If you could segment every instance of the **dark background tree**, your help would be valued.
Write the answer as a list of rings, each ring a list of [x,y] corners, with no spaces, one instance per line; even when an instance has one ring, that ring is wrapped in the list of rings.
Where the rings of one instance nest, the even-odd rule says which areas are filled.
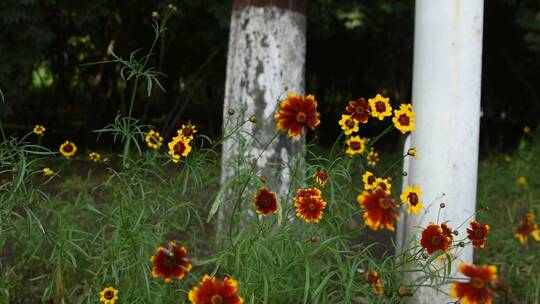
[[[149,47],[152,37],[151,12],[161,10],[172,1],[131,0],[98,0],[85,2],[62,0],[3,0],[0,4],[0,88],[5,93],[7,103],[0,105],[0,113],[9,132],[24,132],[37,123],[45,124],[49,131],[45,144],[55,145],[67,137],[77,138],[80,143],[93,148],[97,143],[106,149],[110,144],[106,141],[96,142],[93,130],[104,126],[120,111],[125,112],[129,89],[121,79],[117,65],[80,66],[84,63],[94,62],[109,58],[108,47],[114,45],[115,52],[125,57],[134,49]],[[323,119],[317,135],[323,145],[332,142],[338,133],[337,120],[347,100],[361,96],[371,96],[381,91],[396,101],[409,101],[412,70],[412,50],[414,15],[414,1],[352,1],[311,0],[308,6],[306,77],[306,92],[315,93],[319,101]],[[178,0],[173,2],[178,8],[178,15],[173,18],[168,31],[152,61],[167,77],[162,80],[167,93],[156,92],[151,100],[147,100],[143,87],[137,97],[135,116],[155,125],[166,135],[170,135],[180,121],[192,120],[200,125],[206,134],[215,135],[220,132],[229,20],[232,2],[215,0],[201,1]],[[511,147],[524,125],[537,126],[540,112],[540,2],[532,0],[485,0],[485,13],[482,102],[482,147],[484,152]],[[387,141],[385,145],[396,147],[396,137]]]

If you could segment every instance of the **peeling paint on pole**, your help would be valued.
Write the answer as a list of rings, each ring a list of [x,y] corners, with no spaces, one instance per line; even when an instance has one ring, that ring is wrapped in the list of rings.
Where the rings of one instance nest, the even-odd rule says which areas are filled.
[[[224,124],[228,121],[225,132],[254,114],[258,122],[245,124],[239,137],[232,137],[223,143],[222,156],[222,182],[235,174],[234,157],[242,151],[249,156],[248,159],[255,159],[277,132],[274,117],[280,99],[284,98],[287,92],[304,93],[305,54],[306,42],[305,34],[306,28],[305,1],[292,1],[297,3],[289,8],[291,1],[236,1],[234,6],[231,21],[223,118]],[[300,142],[287,138],[285,133],[281,133],[261,156],[257,164],[260,174],[267,179],[268,186],[279,193],[286,193],[291,176],[289,168],[292,156],[298,151]],[[235,115],[228,115],[229,109],[234,109]],[[253,134],[253,138],[246,135]],[[304,3],[303,7],[297,4]]]
[[[408,172],[408,183],[421,186],[427,214],[407,215],[403,229],[397,233],[404,237],[406,245],[418,242],[420,231],[417,227],[424,227],[430,222],[436,222],[440,203],[444,202],[446,206],[441,212],[439,223],[448,221],[450,227],[457,227],[464,223],[459,230],[459,236],[466,235],[467,224],[475,212],[477,177],[480,107],[483,0],[438,0],[416,0],[413,78],[413,104],[416,114],[416,130],[411,137],[411,146],[416,147],[419,156],[418,160],[411,159]],[[446,294],[427,288],[420,288],[410,303],[445,303],[451,301]],[[453,264],[453,272],[461,262],[472,263],[472,247],[467,246],[458,252],[454,252],[457,259]],[[417,275],[411,273],[405,277],[406,283],[413,283]]]

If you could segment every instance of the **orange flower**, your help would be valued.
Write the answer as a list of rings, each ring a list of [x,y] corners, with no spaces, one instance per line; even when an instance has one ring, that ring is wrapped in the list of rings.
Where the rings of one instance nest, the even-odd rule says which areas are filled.
[[[263,216],[267,216],[277,212],[278,205],[275,193],[270,191],[264,187],[259,189],[254,198],[254,206],[257,213]]]
[[[522,244],[527,244],[529,235],[536,241],[540,241],[540,231],[537,224],[535,222],[535,216],[533,213],[529,212],[522,221],[519,222],[515,230],[514,234]]]
[[[325,172],[318,170],[317,170],[314,175],[314,177],[317,183],[321,184],[319,185],[324,185],[327,183],[328,179],[328,174]]]
[[[321,196],[321,191],[316,188],[311,188],[307,189],[298,189],[296,197],[294,199],[296,210],[296,215],[301,218],[308,222],[313,222],[317,223],[321,220],[327,203],[324,200]]]
[[[200,283],[189,292],[188,298],[191,303],[196,304],[240,304],[244,303],[243,298],[237,295],[238,291],[238,284],[236,280],[225,277],[222,282],[216,279],[217,278],[205,275]]]
[[[398,207],[397,203],[382,190],[378,189],[372,192],[365,191],[360,195],[358,195],[357,200],[361,207],[365,210],[363,216],[365,224],[373,230],[384,228],[394,232],[395,227],[395,223],[399,218]]]
[[[484,248],[486,244],[486,239],[490,229],[489,225],[485,224],[481,224],[475,221],[471,221],[470,224],[471,229],[467,228],[468,239],[471,240],[473,247],[478,248]]]
[[[492,304],[492,292],[490,284],[497,280],[497,270],[496,266],[486,265],[478,265],[480,266],[465,264],[461,264],[458,270],[470,279],[466,282],[453,282],[451,289],[450,296],[460,300],[460,303],[467,304]]]
[[[186,258],[187,252],[187,248],[178,246],[175,242],[169,242],[168,247],[166,248],[160,246],[157,250],[156,255],[152,256],[151,261],[153,266],[152,271],[152,275],[154,278],[163,277],[164,281],[168,283],[172,281],[173,278],[180,280],[184,278],[186,272],[190,271],[192,267],[191,263],[188,262]]]
[[[365,274],[365,280],[369,283],[374,285],[374,290],[376,295],[378,295],[382,294],[383,289],[382,288],[382,283],[378,273],[375,271],[370,271],[366,273]]]
[[[308,127],[313,130],[321,123],[319,118],[320,114],[317,110],[317,102],[313,95],[303,96],[289,93],[287,99],[281,101],[278,113],[274,116],[277,121],[277,128],[283,131],[287,131],[289,135],[294,138],[298,138],[303,132],[304,128]]]
[[[349,103],[346,107],[346,111],[349,113],[352,118],[360,123],[367,123],[369,117],[371,113],[371,110],[368,102],[363,98],[360,98],[355,101],[349,101]]]
[[[449,233],[449,229],[444,223],[445,229],[440,226],[433,223],[431,223],[422,231],[422,235],[420,244],[423,248],[427,249],[428,254],[431,254],[437,250],[441,250],[445,253],[449,248],[452,241],[451,230]]]

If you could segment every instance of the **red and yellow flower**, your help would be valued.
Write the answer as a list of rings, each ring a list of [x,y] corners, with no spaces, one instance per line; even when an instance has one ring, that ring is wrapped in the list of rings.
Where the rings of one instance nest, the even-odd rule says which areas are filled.
[[[357,120],[353,119],[350,115],[347,115],[343,114],[341,119],[339,122],[339,124],[344,132],[345,135],[349,135],[353,133],[358,132],[359,128],[359,124]]]
[[[490,231],[490,229],[489,225],[485,224],[481,224],[475,221],[471,221],[470,224],[470,228],[467,228],[467,237],[472,243],[473,247],[478,248],[484,248],[486,244],[486,238]]]
[[[161,146],[163,141],[163,137],[161,137],[159,132],[157,132],[154,130],[150,130],[147,134],[145,138],[145,140],[147,144],[148,147],[152,149],[157,149]]]
[[[371,147],[368,153],[367,160],[368,165],[372,167],[375,167],[380,160],[379,153],[375,151],[373,147]]]
[[[189,140],[192,140],[194,136],[195,133],[197,133],[197,130],[195,125],[191,124],[191,122],[186,123],[188,124],[182,124],[181,128],[178,131],[177,129],[177,134]]]
[[[191,150],[191,146],[189,144],[189,139],[186,138],[182,136],[176,136],[168,143],[168,147],[169,149],[168,154],[172,157],[172,161],[175,163],[179,162],[181,157],[185,157],[189,154]]]
[[[305,128],[309,128],[312,130],[321,123],[319,118],[320,114],[317,110],[318,104],[313,95],[302,96],[289,93],[287,99],[281,101],[278,113],[274,116],[277,122],[277,128],[283,131],[287,131],[292,138],[298,138],[302,135]]]
[[[394,125],[397,129],[403,133],[410,132],[415,129],[415,114],[412,110],[412,106],[409,104],[401,104],[399,110],[394,110],[394,116],[392,120]]]
[[[421,191],[419,186],[412,187],[408,185],[406,188],[405,192],[401,194],[400,198],[403,202],[407,204],[408,208],[407,207],[407,212],[417,214],[422,207],[423,207],[423,203],[420,199]]]
[[[391,184],[388,179],[377,178],[374,184],[373,188],[376,189],[380,189],[384,191],[387,195],[390,195],[391,193]]]
[[[445,224],[445,230],[441,226],[431,223],[422,231],[420,245],[427,250],[428,254],[431,254],[438,250],[445,252],[447,252],[452,242],[452,234],[448,232],[448,228]]]
[[[359,136],[353,136],[349,138],[348,138],[346,142],[348,149],[346,150],[347,154],[351,155],[352,156],[354,155],[363,153],[365,149],[365,141]]]
[[[358,195],[357,200],[360,206],[365,210],[363,216],[365,224],[373,230],[377,230],[383,228],[393,231],[395,230],[395,222],[399,219],[398,204],[382,190],[378,189],[372,192],[365,191],[360,195]]]
[[[168,283],[175,279],[180,280],[184,278],[185,274],[191,270],[192,265],[186,258],[187,254],[187,250],[184,246],[179,246],[174,242],[169,242],[167,248],[162,247],[158,247],[156,254],[151,257],[152,266],[152,276],[155,278],[163,277],[164,281]]]
[[[221,282],[216,278],[205,275],[199,285],[194,287],[189,293],[188,296],[189,301],[193,304],[240,304],[244,303],[243,298],[238,295],[238,284],[236,280],[226,277]]]
[[[318,223],[322,219],[325,207],[327,203],[324,200],[321,195],[322,193],[319,189],[315,188],[309,188],[307,189],[298,189],[296,197],[294,198],[294,202],[296,209],[296,216],[303,219],[307,222],[313,222]]]
[[[537,224],[535,222],[535,215],[531,212],[529,212],[522,221],[519,222],[515,230],[514,236],[523,244],[527,244],[529,236],[536,241],[540,241],[540,231]]]
[[[42,125],[35,125],[35,127],[33,129],[33,133],[39,136],[43,136],[45,131],[46,131],[46,128]]]
[[[326,172],[319,170],[317,170],[314,174],[315,181],[319,184],[321,185],[325,185],[328,181],[328,175]]]
[[[90,154],[89,152],[89,159],[94,162],[98,162],[100,160],[101,156],[99,153],[95,152],[91,152]]]
[[[363,98],[360,98],[354,101],[349,101],[349,103],[346,107],[346,110],[350,115],[353,119],[360,123],[367,123],[368,120],[370,115],[371,115],[371,111],[369,103]]]
[[[376,97],[372,98],[369,99],[369,103],[371,110],[371,115],[374,117],[379,118],[377,119],[382,120],[386,117],[392,115],[392,107],[391,107],[389,102],[389,98],[382,97],[380,94],[377,94]]]
[[[379,275],[376,271],[370,271],[365,273],[365,279],[369,284],[373,284],[375,294],[378,295],[382,294],[383,290],[382,286],[382,282]]]
[[[259,189],[255,195],[253,201],[254,206],[257,213],[263,216],[267,216],[276,213],[278,209],[278,204],[275,192],[270,191],[266,188],[262,187],[264,188]]]
[[[102,302],[105,304],[115,304],[115,303],[118,299],[118,290],[112,287],[107,287],[100,291],[100,302]]]
[[[467,304],[492,304],[492,296],[493,292],[490,285],[497,280],[497,270],[496,266],[488,265],[478,265],[462,264],[458,267],[460,272],[469,278],[467,282],[454,282],[451,287],[450,296],[460,300],[460,303]]]
[[[74,156],[77,150],[77,147],[73,142],[69,141],[66,140],[60,147],[59,150],[62,155],[67,158]]]
[[[364,190],[371,190],[375,189],[376,182],[377,178],[372,172],[368,171],[367,171],[363,174],[362,178],[364,187]]]

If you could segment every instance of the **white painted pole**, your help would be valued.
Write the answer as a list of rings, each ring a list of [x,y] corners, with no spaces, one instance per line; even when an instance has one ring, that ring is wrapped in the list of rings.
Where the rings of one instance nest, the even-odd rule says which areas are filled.
[[[448,221],[450,227],[456,227],[468,220],[475,211],[477,179],[479,134],[483,13],[483,0],[417,0],[415,12],[415,29],[413,79],[413,107],[416,113],[416,131],[412,133],[411,146],[416,147],[419,158],[410,163],[408,182],[421,187],[423,200],[426,206],[426,214],[408,215],[405,226],[406,245],[418,241],[420,232],[418,226],[424,227],[430,222],[436,222],[440,202],[446,202],[446,208],[442,209],[439,223]],[[421,288],[410,303],[445,303],[451,300],[444,294],[429,288]],[[473,254],[472,247],[468,246],[458,252],[454,267],[461,262],[472,263]],[[459,237],[466,235],[466,224],[459,229]],[[410,283],[415,279],[415,273],[404,278]]]

